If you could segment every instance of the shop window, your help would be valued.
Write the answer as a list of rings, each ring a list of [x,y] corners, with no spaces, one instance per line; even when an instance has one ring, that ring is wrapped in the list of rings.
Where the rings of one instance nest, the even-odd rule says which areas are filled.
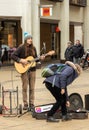
[[[12,22],[2,21],[1,22],[0,28],[1,27],[0,33],[1,37],[0,38],[1,44],[4,44],[10,46],[8,47],[12,47],[16,46],[16,22]]]
[[[70,0],[70,5],[78,6],[83,7],[85,7],[87,4],[87,0]]]
[[[0,43],[2,50],[2,58],[1,59],[3,64],[6,63],[11,62],[11,55],[16,48],[17,39],[16,35],[17,33],[15,32],[17,32],[16,28],[17,30],[17,25],[16,21],[10,21],[6,20],[8,21],[4,20],[6,21],[0,21]]]

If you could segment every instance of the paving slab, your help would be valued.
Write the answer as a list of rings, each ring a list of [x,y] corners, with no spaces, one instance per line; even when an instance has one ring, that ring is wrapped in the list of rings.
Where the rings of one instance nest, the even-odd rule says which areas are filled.
[[[4,117],[1,113],[0,118],[0,130],[55,130],[53,129],[58,130],[89,130],[89,118],[87,119],[72,119],[71,121],[63,122],[62,123],[61,119],[59,123],[47,123],[45,119],[43,120],[38,120],[32,117],[31,112],[28,112],[22,116],[18,118],[18,116],[14,117]],[[17,73],[14,67],[2,67],[0,70],[0,79],[1,89],[3,85],[5,89],[15,89],[18,85],[19,93],[19,103],[23,105],[22,102],[22,96],[21,85],[20,74]],[[41,77],[41,72],[43,67],[40,69],[38,69],[36,74],[37,74],[35,90],[35,105],[39,105],[51,103],[56,101],[54,99],[49,92],[45,87],[43,83],[44,78]],[[89,94],[89,69],[83,71],[80,77],[76,80],[70,85],[69,85],[68,89],[68,93],[70,94],[76,92],[80,94],[83,100],[84,108],[85,106],[85,95],[88,94]],[[2,95],[0,92],[0,104],[2,104]],[[9,98],[5,94],[7,102],[6,103],[8,102]],[[15,101],[16,103],[16,99],[14,97]],[[7,103],[6,106],[8,105]]]

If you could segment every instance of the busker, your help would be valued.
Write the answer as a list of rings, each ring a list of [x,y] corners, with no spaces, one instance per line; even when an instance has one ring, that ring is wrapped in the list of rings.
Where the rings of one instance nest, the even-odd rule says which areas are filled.
[[[61,107],[62,117],[62,121],[67,121],[71,119],[68,115],[67,112],[67,106],[69,107],[70,105],[68,97],[67,86],[73,82],[80,74],[82,70],[80,66],[77,64],[75,64],[69,61],[66,61],[65,64],[65,66],[59,74],[58,73],[52,76],[46,78],[43,83],[45,83],[45,85],[47,88],[51,93],[56,100],[56,104],[55,102],[54,104],[50,111],[48,111],[47,116],[47,121],[50,122],[59,122],[59,119],[56,119],[53,117],[56,112],[59,108],[60,107]]]
[[[32,67],[32,65],[27,71],[21,74],[22,84],[22,91],[23,101],[24,107],[23,105],[23,110],[27,110],[29,106],[29,110],[32,110],[34,107],[34,98],[35,100],[34,93],[35,87],[36,71],[36,66]],[[26,65],[28,65],[28,60],[25,59],[29,56],[30,56],[34,58],[37,58],[37,52],[35,46],[33,44],[33,39],[32,37],[28,32],[25,36],[24,40],[24,44],[21,44],[12,55],[12,59],[18,63],[23,64],[21,65],[25,68]],[[27,89],[29,83],[29,105],[28,107],[27,94]],[[44,55],[39,57],[41,58],[39,59],[44,60],[45,56]]]

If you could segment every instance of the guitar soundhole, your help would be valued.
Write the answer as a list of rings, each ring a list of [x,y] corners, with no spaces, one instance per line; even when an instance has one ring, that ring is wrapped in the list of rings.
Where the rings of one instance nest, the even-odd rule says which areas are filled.
[[[31,63],[31,61],[29,60],[26,61],[29,63]]]

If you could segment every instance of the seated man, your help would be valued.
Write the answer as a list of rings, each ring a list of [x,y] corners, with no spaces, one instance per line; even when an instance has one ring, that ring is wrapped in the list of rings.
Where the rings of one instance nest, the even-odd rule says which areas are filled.
[[[62,71],[63,72],[61,72],[58,74],[52,75],[54,76],[47,77],[44,81],[45,85],[47,88],[49,90],[56,100],[56,102],[53,106],[49,112],[48,110],[47,117],[47,121],[50,122],[59,122],[59,119],[55,119],[53,116],[59,108],[60,107],[61,107],[62,117],[62,121],[65,121],[70,120],[70,119],[67,114],[67,106],[71,105],[70,104],[68,98],[67,90],[67,86],[70,84],[80,75],[81,71],[81,67],[77,64],[73,64],[72,62],[68,61],[66,61],[65,66]]]

